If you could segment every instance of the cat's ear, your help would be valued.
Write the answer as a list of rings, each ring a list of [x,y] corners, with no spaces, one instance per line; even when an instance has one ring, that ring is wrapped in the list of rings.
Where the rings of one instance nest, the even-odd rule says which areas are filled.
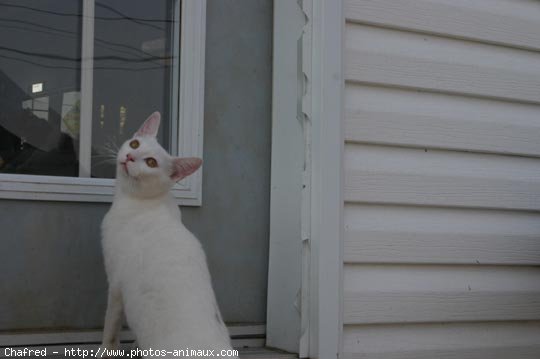
[[[136,133],[135,136],[149,136],[156,137],[157,134],[159,129],[160,121],[160,117],[161,119],[160,113],[156,111],[149,116],[141,126]]]
[[[192,174],[200,167],[202,163],[202,159],[194,157],[188,158],[173,158],[173,167],[171,176],[170,176],[172,180],[176,182]]]

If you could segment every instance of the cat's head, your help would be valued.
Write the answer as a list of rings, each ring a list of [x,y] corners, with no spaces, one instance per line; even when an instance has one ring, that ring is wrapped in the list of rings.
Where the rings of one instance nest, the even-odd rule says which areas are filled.
[[[142,125],[132,138],[126,141],[120,148],[117,155],[117,181],[123,192],[136,197],[147,198],[158,197],[169,191],[174,183],[192,174],[201,166],[202,162],[201,158],[182,158],[170,156],[161,146],[156,139],[160,123],[160,112],[154,112]]]

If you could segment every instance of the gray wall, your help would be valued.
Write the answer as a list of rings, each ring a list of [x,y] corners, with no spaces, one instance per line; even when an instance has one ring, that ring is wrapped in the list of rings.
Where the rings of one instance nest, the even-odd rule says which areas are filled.
[[[268,0],[209,0],[207,17],[206,82],[205,109],[203,207],[183,209],[184,222],[201,240],[207,252],[220,307],[227,322],[260,323],[265,321],[268,243],[270,167],[272,2]],[[0,330],[39,328],[100,328],[104,314],[106,297],[106,283],[101,255],[99,225],[108,208],[108,204],[0,200]]]

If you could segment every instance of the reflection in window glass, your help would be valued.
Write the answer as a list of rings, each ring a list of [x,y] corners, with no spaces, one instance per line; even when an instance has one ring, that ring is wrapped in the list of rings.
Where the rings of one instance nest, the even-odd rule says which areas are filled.
[[[46,175],[71,176],[78,176],[77,140],[66,133],[62,126],[62,100],[64,92],[80,90],[81,1],[69,0],[1,0],[0,5],[1,18],[0,23],[0,172]]]
[[[77,140],[79,136],[80,118],[80,92],[75,91],[63,93],[61,119],[62,117],[61,127],[61,131],[69,135],[72,139]]]
[[[48,95],[44,97],[42,97],[26,100],[22,102],[22,110],[28,110],[33,113],[36,117],[40,118],[48,122],[49,99]]]
[[[95,1],[94,44],[82,43],[82,0],[0,0],[0,113],[0,173],[9,173],[66,176],[78,176],[81,138],[91,138],[92,149],[85,149],[85,153],[91,153],[91,177],[114,178],[115,165],[111,158],[112,152],[135,132],[145,118],[158,109],[162,114],[162,126],[157,138],[166,148],[171,149],[173,128],[171,118],[176,112],[177,102],[173,95],[177,93],[178,79],[172,71],[178,68],[179,26],[177,22],[180,0],[119,0]],[[85,46],[94,46],[93,93],[81,93],[81,49]],[[80,118],[80,108],[83,101],[91,104],[93,119]],[[91,133],[81,133],[81,121],[92,121]]]

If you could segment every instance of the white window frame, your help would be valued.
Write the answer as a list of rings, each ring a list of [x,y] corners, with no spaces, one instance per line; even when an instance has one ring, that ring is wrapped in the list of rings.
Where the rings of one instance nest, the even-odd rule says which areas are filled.
[[[91,139],[92,111],[94,24],[94,8],[95,0],[83,0],[81,84],[81,95],[80,132],[88,135],[80,138],[79,177],[44,176],[21,174],[0,174],[0,198],[9,199],[91,202],[112,202],[115,179],[89,178]],[[175,48],[175,56],[180,56],[180,68],[173,66],[173,77],[179,81],[178,91],[171,94],[178,105],[172,108],[178,108],[178,113],[173,112],[171,118],[178,120],[172,123],[173,132],[177,134],[177,141],[173,141],[173,148],[178,156],[203,158],[204,79],[206,12],[206,0],[176,0],[175,19],[181,12],[180,27],[180,39],[173,39],[179,46]],[[179,204],[197,206],[202,204],[202,168],[194,174],[174,186],[172,192]]]

